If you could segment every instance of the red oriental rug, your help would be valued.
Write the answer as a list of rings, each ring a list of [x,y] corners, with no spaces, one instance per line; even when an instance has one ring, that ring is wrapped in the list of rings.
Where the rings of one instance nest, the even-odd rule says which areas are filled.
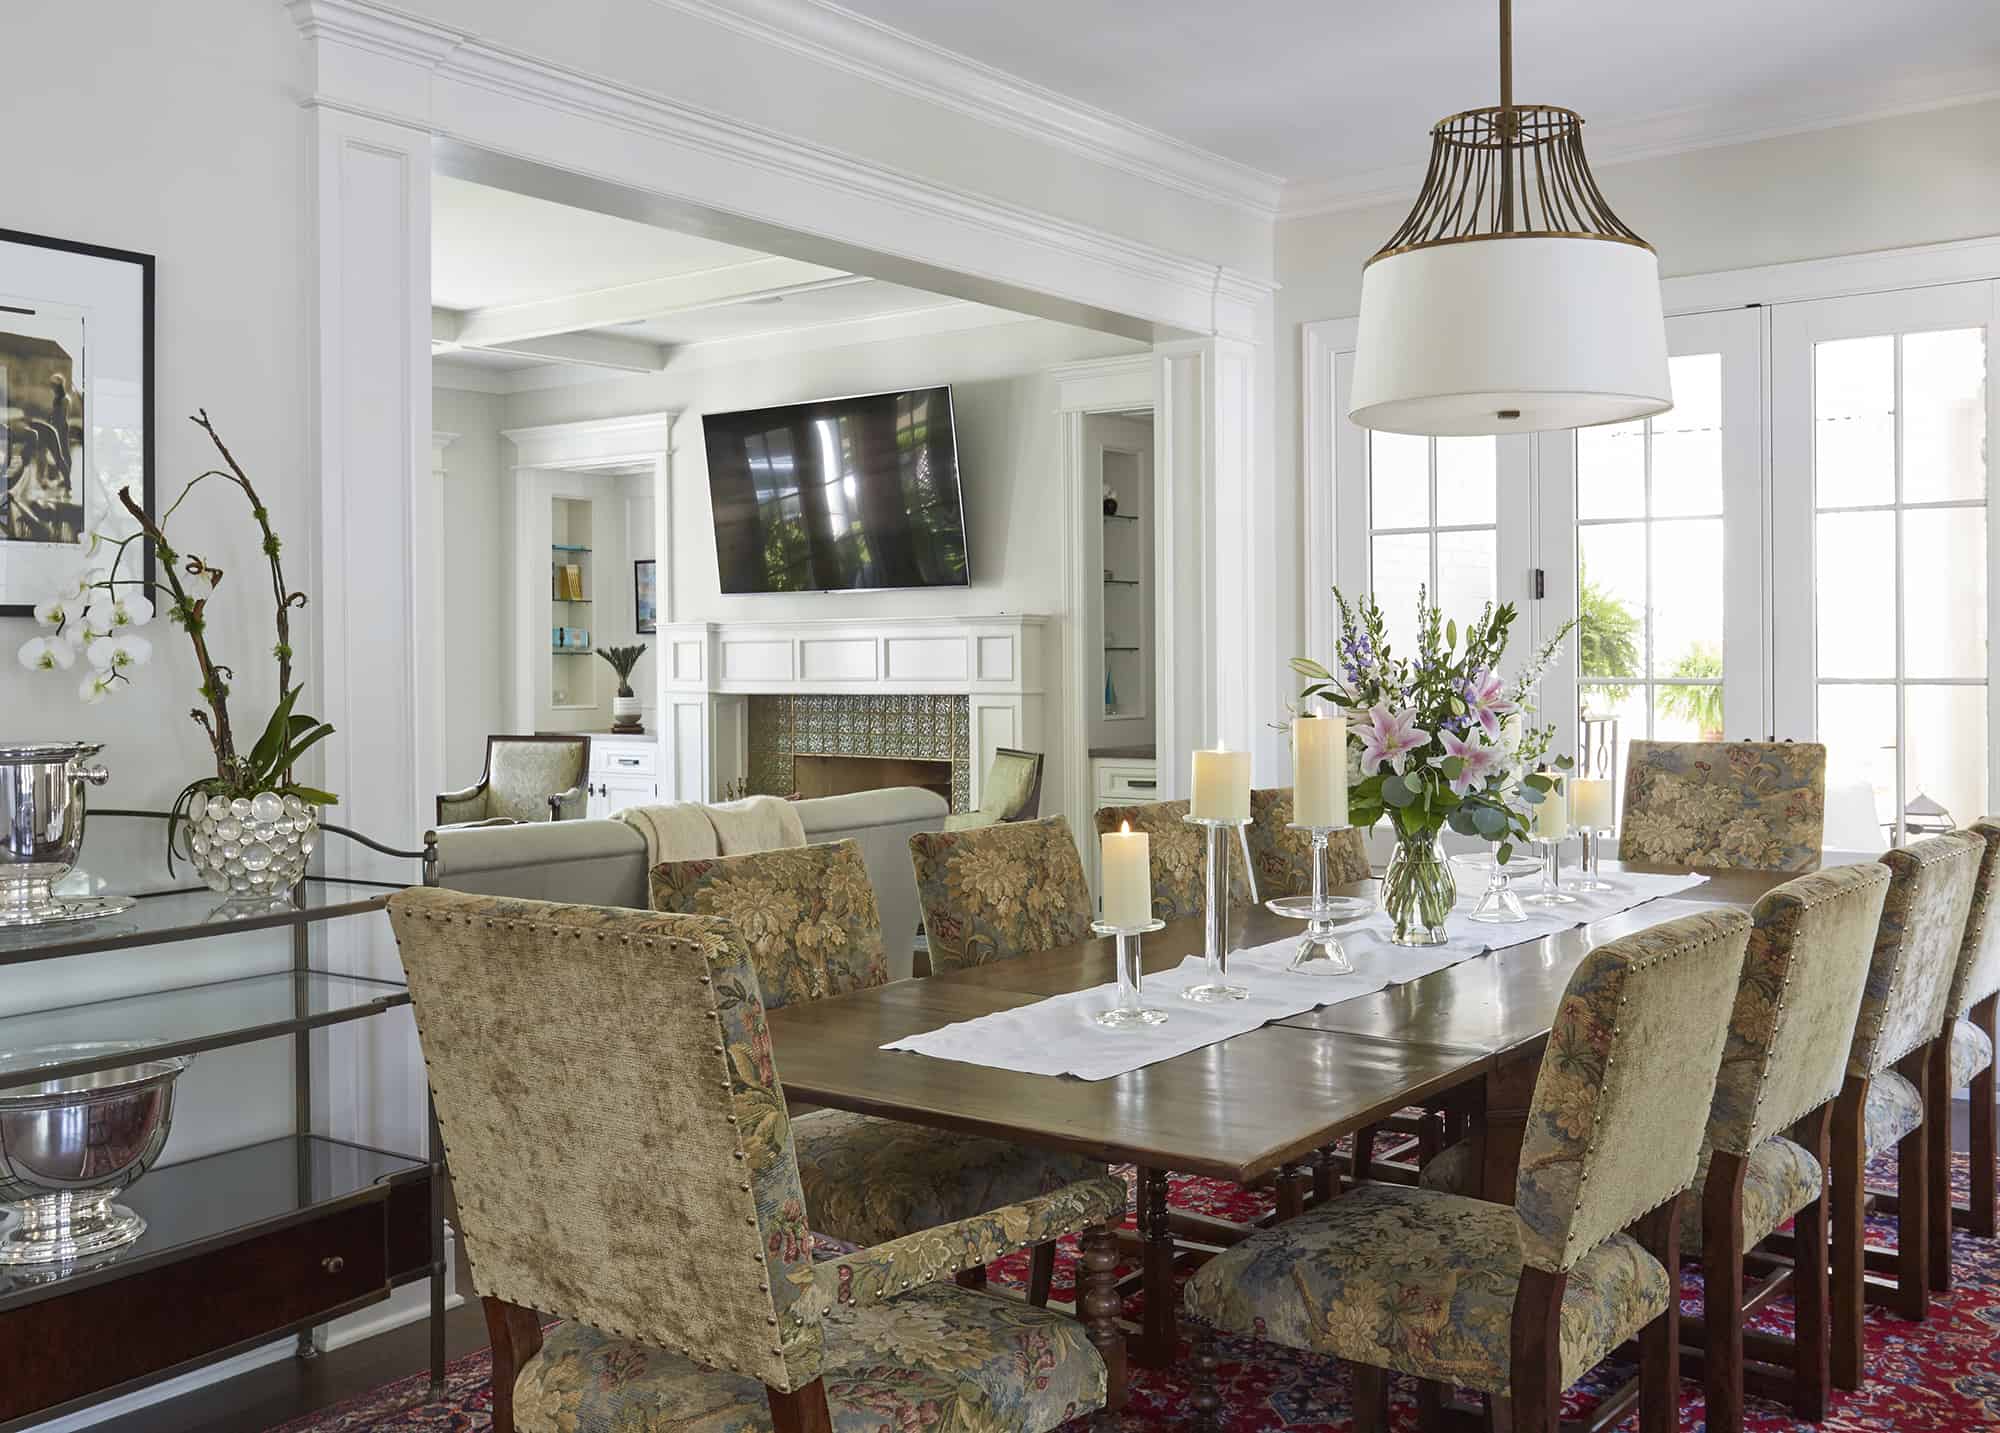
[[[2000,1426],[2000,1244],[1959,1234],[1953,1240],[1955,1283],[1951,1293],[1933,1296],[1931,1318],[1919,1326],[1872,1307],[1867,1313],[1867,1384],[1857,1393],[1834,1392],[1822,1433],[1989,1433]],[[1232,1433],[1287,1429],[1294,1433],[1342,1433],[1350,1427],[1347,1381],[1334,1362],[1248,1339],[1218,1339],[1225,1427]],[[480,1433],[490,1429],[489,1357],[481,1352],[451,1364],[444,1401],[426,1402],[427,1378],[418,1373],[330,1409],[290,1422],[274,1433]],[[1130,1404],[1121,1426],[1138,1433],[1185,1426],[1190,1388],[1181,1370],[1132,1369]],[[1209,1180],[1175,1179],[1173,1206],[1239,1220],[1257,1217],[1270,1208],[1270,1196]],[[1795,1421],[1783,1407],[1750,1398],[1747,1425],[1751,1433],[1810,1433],[1816,1425]],[[1573,1413],[1628,1376],[1629,1370],[1602,1370],[1571,1393]],[[1395,1386],[1395,1433],[1415,1433],[1414,1385],[1400,1379]],[[1689,1433],[1704,1429],[1701,1389],[1684,1383],[1681,1427]],[[990,1272],[995,1283],[1020,1286],[1027,1280],[1026,1254],[1000,1261]],[[1752,1326],[1789,1333],[1790,1303],[1782,1299],[1760,1312]],[[1057,1264],[1054,1296],[1071,1298],[1074,1248],[1066,1240]],[[1699,1273],[1690,1274],[1685,1292],[1688,1312],[1699,1312]],[[1965,1197],[1966,1165],[1962,1154],[1954,1162],[1959,1198]],[[1873,1242],[1893,1243],[1893,1228],[1881,1223],[1870,1232]],[[1142,1304],[1135,1294],[1126,1313],[1136,1319]]]

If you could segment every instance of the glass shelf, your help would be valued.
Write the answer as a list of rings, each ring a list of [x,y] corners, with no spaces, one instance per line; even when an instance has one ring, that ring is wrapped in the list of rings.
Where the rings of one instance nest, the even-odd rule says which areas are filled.
[[[268,1233],[340,1204],[379,1199],[386,1183],[425,1176],[425,1161],[311,1135],[289,1136],[152,1170],[120,1198],[149,1222],[142,1238],[113,1257],[66,1273],[58,1265],[0,1270],[0,1310],[7,1310],[170,1263],[208,1246],[219,1247]]]
[[[551,543],[551,551],[589,554],[592,549],[587,546],[568,545]]]
[[[205,887],[139,895],[132,909],[91,921],[0,930],[0,966],[89,953],[225,935],[243,931],[310,923],[381,909],[398,886],[308,877],[295,898],[296,905],[244,915],[217,914],[223,897]]]
[[[576,604],[582,604],[587,605],[591,603],[592,599],[587,598],[574,598],[556,597],[552,596],[551,601],[575,605]]]
[[[551,648],[551,654],[558,656],[581,656],[594,654],[595,648]]]
[[[1141,583],[1136,579],[1121,579],[1109,577],[1104,579],[1104,585],[1137,587]]]
[[[410,1002],[408,988],[397,982],[312,971],[283,971],[18,1014],[0,1020],[0,1052],[79,1042],[139,1042],[135,1048],[38,1068],[25,1080],[0,1072],[0,1089],[118,1067],[147,1059],[219,1049],[368,1017]]]
[[[1104,649],[1107,653],[1112,652],[1136,652],[1140,649],[1136,646],[1115,646],[1107,645]]]
[[[1103,516],[1105,521],[1113,521],[1136,522],[1140,519],[1135,515],[1121,514],[1104,514]]]

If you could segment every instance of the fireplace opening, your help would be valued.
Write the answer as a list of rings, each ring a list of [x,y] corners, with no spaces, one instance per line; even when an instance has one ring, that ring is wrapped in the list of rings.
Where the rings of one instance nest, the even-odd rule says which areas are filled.
[[[896,757],[795,753],[792,757],[794,783],[798,797],[811,798],[911,785],[935,792],[949,803],[952,799],[953,764],[949,761]]]

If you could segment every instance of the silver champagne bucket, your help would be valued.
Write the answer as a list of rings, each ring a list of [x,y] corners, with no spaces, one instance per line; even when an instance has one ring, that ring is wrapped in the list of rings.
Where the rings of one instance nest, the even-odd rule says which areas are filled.
[[[46,742],[0,744],[0,927],[26,925],[75,917],[77,904],[57,898],[52,888],[77,864],[85,834],[86,784],[103,785],[110,776],[104,767],[85,764],[102,749],[100,743]]]
[[[74,1262],[105,1254],[138,1240],[146,1226],[143,1218],[112,1199],[136,1182],[157,1159],[170,1133],[176,1079],[190,1061],[185,1057],[138,1059],[120,1068],[0,1088],[0,1267]],[[139,1041],[51,1045],[0,1055],[0,1083],[46,1067],[144,1048]]]

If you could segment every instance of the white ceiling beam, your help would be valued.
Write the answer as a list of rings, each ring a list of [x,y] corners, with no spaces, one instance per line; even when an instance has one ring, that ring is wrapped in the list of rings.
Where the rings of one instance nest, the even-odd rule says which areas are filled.
[[[459,311],[452,340],[466,347],[490,347],[543,336],[609,327],[669,314],[736,303],[770,294],[865,281],[842,271],[792,259],[768,257],[744,263],[542,300]]]
[[[544,335],[502,343],[467,344],[460,340],[459,347],[522,355],[551,361],[642,373],[662,371],[672,354],[672,346],[646,340],[596,332],[572,332]]]

